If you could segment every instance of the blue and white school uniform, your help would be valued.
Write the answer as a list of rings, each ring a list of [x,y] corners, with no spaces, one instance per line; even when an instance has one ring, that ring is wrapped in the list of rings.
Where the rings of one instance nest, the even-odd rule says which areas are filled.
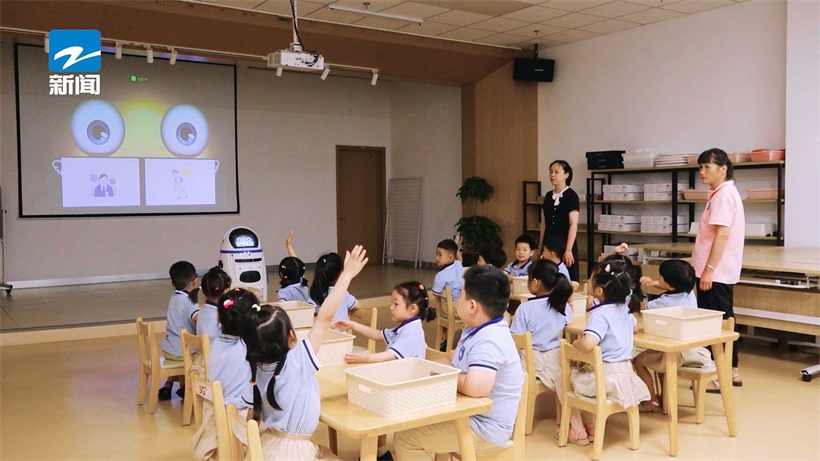
[[[460,298],[461,292],[463,285],[463,279],[464,269],[461,261],[456,260],[445,266],[436,274],[432,288],[432,291],[437,295],[442,295],[446,287],[451,287],[452,297],[454,302]]]
[[[206,303],[199,308],[198,318],[196,324],[196,335],[208,334],[209,343],[213,345],[215,338],[218,337],[221,331],[221,327],[218,320],[218,306],[206,300]]]
[[[220,381],[222,386],[225,404],[234,403],[241,415],[246,415],[253,402],[253,391],[249,364],[246,360],[247,349],[243,340],[237,336],[219,334],[212,343],[208,365],[209,373],[207,380],[211,382]],[[203,413],[202,424],[193,437],[193,454],[195,460],[204,461],[212,458],[217,449],[217,436],[212,403],[206,399],[203,403]]]
[[[315,311],[319,311],[315,301],[310,298],[308,287],[299,283],[294,283],[278,290],[278,301],[299,301],[306,302],[314,306]]]
[[[682,306],[686,307],[697,308],[697,300],[693,290],[688,292],[666,292],[654,300],[650,301],[646,304],[647,309],[652,309]],[[699,347],[693,349],[682,351],[677,354],[677,367],[685,366],[700,367],[706,367],[710,366],[714,363],[711,357],[709,350],[703,347]],[[659,373],[666,373],[665,355],[662,351],[646,350],[636,356],[635,360],[642,364],[647,368]]]
[[[509,440],[513,430],[523,383],[523,373],[518,352],[510,334],[509,328],[503,316],[493,319],[477,328],[465,327],[452,359],[452,365],[463,373],[467,373],[472,368],[496,374],[495,381],[488,396],[493,402],[492,408],[485,413],[470,417],[470,426],[477,435],[492,445],[501,446]]]
[[[421,317],[417,316],[403,322],[393,329],[386,329],[382,330],[382,335],[387,346],[387,350],[393,353],[397,359],[411,358],[415,357],[422,358],[426,358],[426,344]]]
[[[196,331],[196,324],[193,317],[199,310],[196,304],[192,303],[187,292],[180,290],[175,290],[169,301],[168,311],[166,316],[167,320],[166,333],[161,348],[164,354],[181,359],[182,355],[181,337],[180,332],[183,328],[192,333]]]
[[[315,460],[319,452],[319,447],[310,440],[319,422],[320,410],[320,392],[315,376],[320,366],[309,341],[305,339],[298,342],[295,347],[288,352],[283,368],[276,377],[273,390],[278,404],[283,410],[275,410],[266,399],[266,390],[277,364],[262,364],[257,369],[257,385],[262,396],[260,434],[264,459]]]
[[[559,262],[558,266],[558,270],[559,274],[564,275],[567,279],[568,281],[572,281],[567,267],[564,262]]]
[[[532,262],[531,260],[527,260],[523,266],[519,267],[519,263],[517,260],[510,263],[504,270],[504,272],[514,277],[523,276],[528,276],[528,268],[531,266]]]
[[[632,368],[633,331],[638,322],[629,312],[627,305],[622,303],[604,303],[589,308],[589,316],[584,333],[594,335],[598,338],[603,357],[607,398],[626,408],[637,405],[641,402],[650,400],[649,390]],[[571,382],[575,393],[595,398],[595,373],[588,367],[572,369]]]
[[[512,333],[518,334],[531,333],[532,337],[535,370],[530,372],[534,372],[536,376],[545,386],[554,391],[556,382],[561,379],[560,348],[560,340],[563,334],[564,327],[571,322],[573,314],[570,304],[565,305],[565,313],[562,314],[550,307],[548,295],[533,298],[519,306],[516,312],[510,329]]]
[[[350,294],[350,293],[346,291],[340,306],[336,312],[331,322],[331,326],[332,325],[341,320],[349,320],[349,311],[355,308],[358,301],[355,297]],[[329,293],[335,288],[330,285],[328,292]],[[318,306],[317,307],[317,313],[318,311]]]

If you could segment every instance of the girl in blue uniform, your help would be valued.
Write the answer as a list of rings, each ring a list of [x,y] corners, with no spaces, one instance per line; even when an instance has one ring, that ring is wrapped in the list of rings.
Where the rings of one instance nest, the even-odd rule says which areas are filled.
[[[206,298],[205,304],[200,307],[196,328],[196,335],[207,334],[211,345],[220,332],[220,323],[218,320],[218,302],[220,297],[229,290],[232,282],[230,276],[218,267],[214,267],[206,274],[202,277],[200,286]]]
[[[342,271],[342,260],[338,254],[332,252],[321,256],[317,261],[314,278],[309,291],[311,298],[317,306],[321,305],[333,290]],[[349,311],[352,311],[360,307],[358,300],[347,292],[345,287],[341,307],[336,313],[332,320],[332,324],[344,320],[349,320]]]
[[[260,429],[264,459],[312,460],[332,455],[322,450],[310,440],[318,424],[320,411],[320,397],[318,385],[314,375],[319,368],[319,363],[316,357],[332,318],[340,306],[350,282],[361,270],[367,262],[364,249],[357,245],[345,258],[344,267],[336,282],[339,288],[328,295],[322,304],[306,339],[298,341],[287,314],[280,306],[252,305],[244,327],[243,337],[247,345],[253,389],[253,418],[260,422]]]
[[[304,276],[306,268],[302,260],[298,258],[292,245],[293,231],[291,230],[286,238],[285,243],[287,251],[289,256],[282,259],[279,265],[280,288],[277,297],[278,301],[300,301],[310,303],[316,309],[317,305],[311,298],[308,291],[308,281]]]

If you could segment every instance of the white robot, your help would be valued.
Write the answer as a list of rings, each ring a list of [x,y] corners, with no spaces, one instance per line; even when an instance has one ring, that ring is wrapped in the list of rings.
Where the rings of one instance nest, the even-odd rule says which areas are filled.
[[[264,254],[258,236],[250,229],[243,227],[234,227],[226,232],[222,240],[222,246],[220,252],[219,266],[232,278],[232,288],[244,288],[256,293],[262,303],[267,301],[267,275]]]

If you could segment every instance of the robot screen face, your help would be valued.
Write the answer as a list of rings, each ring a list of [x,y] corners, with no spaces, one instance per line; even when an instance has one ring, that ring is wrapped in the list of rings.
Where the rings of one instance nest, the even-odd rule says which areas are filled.
[[[250,248],[256,246],[256,239],[251,235],[244,234],[246,235],[238,235],[234,237],[233,246],[237,248]]]

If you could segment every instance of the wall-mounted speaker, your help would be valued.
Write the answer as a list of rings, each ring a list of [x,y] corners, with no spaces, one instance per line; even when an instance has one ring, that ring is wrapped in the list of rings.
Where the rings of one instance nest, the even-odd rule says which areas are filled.
[[[514,60],[514,69],[513,76],[514,80],[544,82],[552,82],[553,80],[555,61],[550,59],[528,58],[520,58],[516,57]]]

